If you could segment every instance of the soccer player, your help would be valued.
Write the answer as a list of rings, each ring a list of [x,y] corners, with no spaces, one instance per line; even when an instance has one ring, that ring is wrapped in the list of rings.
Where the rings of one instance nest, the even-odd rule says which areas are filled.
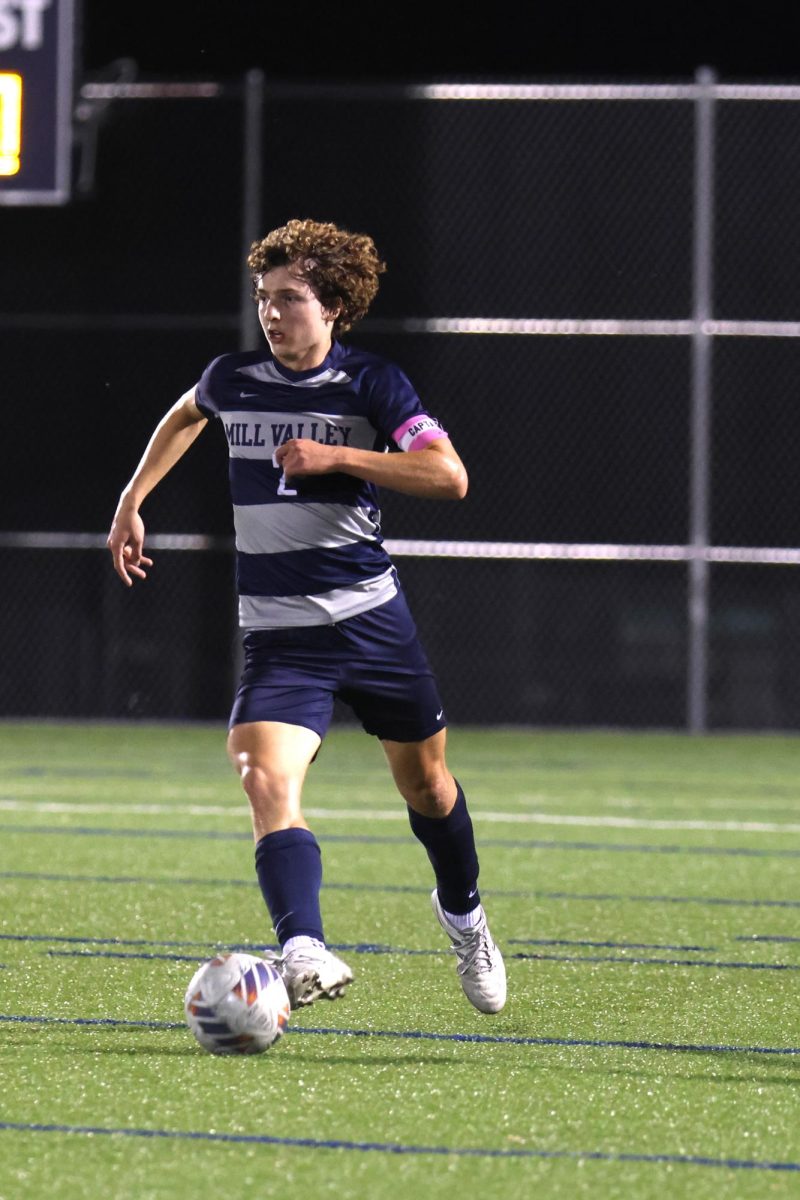
[[[407,805],[411,828],[427,852],[435,877],[432,906],[457,955],[457,970],[465,995],[480,1012],[498,1012],[506,1000],[505,966],[488,928],[477,885],[479,870],[472,825],[463,791],[447,767],[445,710],[394,568],[380,539],[379,486],[419,497],[461,499],[467,493],[467,472],[442,426],[423,406],[407,377],[396,365],[339,340],[368,311],[384,268],[371,237],[317,221],[295,219],[253,244],[248,260],[267,348],[218,356],[160,421],[118,505],[107,541],[116,571],[127,586],[145,578],[152,561],[144,552],[145,532],[139,509],[146,496],[185,453],[210,420],[219,419],[228,440],[237,555],[237,581],[245,660],[229,723],[228,750],[251,806],[257,877],[281,948],[281,970],[294,1008],[340,996],[353,978],[350,968],[326,948],[320,907],[321,859],[319,846],[301,811],[304,778],[328,729],[337,696],[350,707],[367,732],[380,738],[396,786]]]

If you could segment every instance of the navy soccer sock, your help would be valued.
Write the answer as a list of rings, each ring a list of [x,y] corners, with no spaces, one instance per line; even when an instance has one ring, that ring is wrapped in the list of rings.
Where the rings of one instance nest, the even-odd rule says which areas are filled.
[[[408,811],[412,831],[425,848],[434,871],[440,904],[446,912],[456,915],[471,912],[480,902],[477,886],[479,866],[471,820],[462,789],[456,781],[457,799],[452,811],[445,818],[432,818],[421,815],[409,807]]]
[[[314,836],[308,829],[292,828],[269,833],[258,841],[255,851],[256,870],[263,897],[270,914],[277,939],[282,946],[291,938],[303,935],[324,941],[319,899],[322,876],[321,851]]]

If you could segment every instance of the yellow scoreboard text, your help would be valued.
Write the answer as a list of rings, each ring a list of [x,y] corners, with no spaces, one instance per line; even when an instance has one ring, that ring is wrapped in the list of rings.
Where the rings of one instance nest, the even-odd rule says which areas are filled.
[[[19,173],[22,145],[22,77],[17,73],[0,72],[0,176],[11,176]]]

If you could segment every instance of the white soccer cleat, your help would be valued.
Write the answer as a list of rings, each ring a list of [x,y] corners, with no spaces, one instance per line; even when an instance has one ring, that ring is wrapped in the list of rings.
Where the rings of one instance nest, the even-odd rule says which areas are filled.
[[[342,996],[347,986],[353,979],[353,972],[344,962],[337,958],[320,942],[309,942],[289,950],[282,958],[278,967],[288,993],[292,1010],[307,1006],[319,999],[333,1000]]]
[[[479,922],[474,926],[463,930],[458,928],[449,921],[439,901],[437,890],[435,888],[431,897],[433,908],[439,922],[449,937],[458,959],[457,970],[465,994],[474,1007],[485,1013],[498,1013],[505,1005],[507,992],[505,967],[503,957],[491,938],[485,914],[481,906]]]

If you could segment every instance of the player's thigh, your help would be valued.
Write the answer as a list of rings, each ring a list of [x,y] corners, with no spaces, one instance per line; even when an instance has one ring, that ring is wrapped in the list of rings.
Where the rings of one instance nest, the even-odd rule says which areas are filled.
[[[233,725],[228,736],[228,750],[232,763],[238,771],[250,805],[255,842],[270,834],[290,828],[308,828],[302,812],[302,790],[307,770],[320,745],[320,736],[313,729],[279,722],[251,722]]]
[[[446,729],[442,729],[426,739],[414,742],[406,742],[383,739],[381,743],[397,787],[409,806],[424,815],[435,817],[444,817],[451,811],[456,799],[456,784],[446,764]]]
[[[233,725],[229,732],[227,747],[232,764],[245,781],[249,774],[256,773],[261,776],[263,785],[276,791],[282,788],[297,791],[301,788],[308,767],[319,749],[321,737],[315,730],[299,725],[275,721],[254,721]]]

